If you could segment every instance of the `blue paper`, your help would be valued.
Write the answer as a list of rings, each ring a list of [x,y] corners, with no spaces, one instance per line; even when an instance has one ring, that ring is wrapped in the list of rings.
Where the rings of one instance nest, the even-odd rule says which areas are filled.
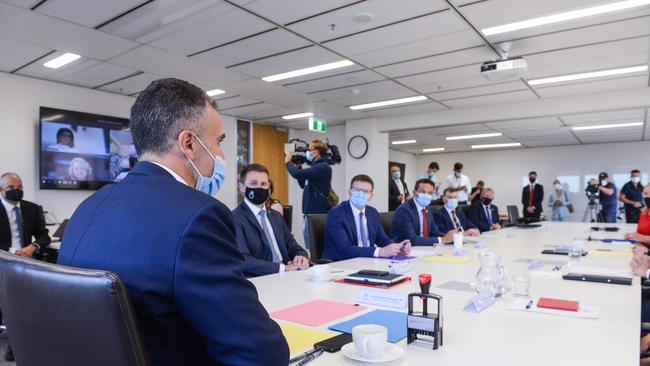
[[[631,244],[639,243],[638,241],[629,239],[630,240],[622,239],[602,239],[600,240],[604,243],[633,243]]]
[[[354,326],[365,324],[373,324],[385,326],[388,330],[388,341],[392,343],[396,343],[407,337],[407,314],[399,312],[383,310],[375,310],[350,320],[330,326],[328,329],[341,332],[351,334]]]

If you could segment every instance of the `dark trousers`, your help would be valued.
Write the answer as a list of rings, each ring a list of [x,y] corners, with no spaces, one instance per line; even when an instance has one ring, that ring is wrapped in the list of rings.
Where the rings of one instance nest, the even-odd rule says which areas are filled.
[[[625,209],[626,223],[628,223],[634,224],[638,223],[640,212],[641,211],[638,207],[634,209]]]

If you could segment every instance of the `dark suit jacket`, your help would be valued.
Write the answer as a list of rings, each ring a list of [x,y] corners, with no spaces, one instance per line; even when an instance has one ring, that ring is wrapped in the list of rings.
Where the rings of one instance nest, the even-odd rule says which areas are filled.
[[[48,230],[45,226],[44,214],[42,209],[38,204],[23,200],[19,203],[23,221],[23,233],[24,241],[21,246],[24,247],[34,242],[42,248],[47,246],[51,243],[51,239],[48,234]],[[8,216],[3,205],[0,205],[0,249],[7,251],[11,246],[11,230]]]
[[[236,227],[236,237],[237,247],[244,256],[245,260],[244,267],[244,273],[249,276],[260,276],[274,273],[278,273],[280,264],[272,262],[273,256],[267,239],[257,219],[245,202],[243,202],[233,211]],[[283,218],[277,211],[270,209],[266,209],[267,215],[269,221],[282,256],[282,263],[286,263],[298,255],[303,256],[308,258],[308,254],[295,240],[292,234],[287,227]]]
[[[480,232],[490,231],[490,227],[491,225],[499,222],[499,218],[498,207],[492,203],[489,207],[490,207],[492,221],[490,221],[486,214],[483,204],[479,201],[472,203],[469,210],[469,220],[476,225]]]
[[[440,231],[444,233],[454,229],[453,221],[446,208],[444,207],[434,214],[434,218],[437,226]],[[463,230],[467,230],[472,228],[476,228],[473,222],[467,219],[467,218],[458,207],[455,212],[460,224],[463,228]]]
[[[389,211],[395,211],[401,203],[398,200],[399,194],[400,196],[399,188],[393,179],[389,177]],[[406,183],[401,180],[400,181],[403,186],[404,195],[407,196],[409,195]]]
[[[151,365],[286,365],[288,361],[288,346],[279,327],[270,317],[258,299],[256,289],[243,275],[244,259],[235,246],[235,225],[230,211],[220,201],[178,182],[160,166],[144,161],[136,164],[133,171],[119,183],[105,186],[85,200],[75,211],[66,229],[58,259],[60,264],[77,267],[112,271],[119,275],[126,285],[134,304],[144,343]]]
[[[394,214],[391,224],[391,232],[396,243],[408,239],[413,246],[429,246],[440,242],[438,238],[445,235],[439,232],[432,214],[428,208],[426,211],[426,217],[428,225],[428,229],[429,237],[420,236],[420,227],[419,216],[416,204],[412,198],[398,207]]]
[[[325,159],[322,158],[314,162],[313,166],[302,169],[298,168],[295,164],[288,162],[286,164],[289,174],[296,179],[303,190],[302,203],[302,210],[303,214],[320,214],[327,213],[329,209],[326,198],[331,188],[332,172],[331,168]]]
[[[529,206],[530,190],[530,184],[525,186],[522,191],[522,198],[523,210],[524,218],[534,217],[539,218],[542,211],[542,207],[544,195],[543,186],[539,184],[535,183],[534,187],[533,196],[533,205],[535,208],[533,214],[528,213],[527,208]]]
[[[368,229],[370,247],[358,247],[358,240],[357,227],[351,206],[349,201],[343,201],[329,212],[327,216],[324,249],[321,257],[335,261],[359,257],[373,257],[376,246],[381,247],[388,245],[392,242],[383,229],[379,215],[376,209],[370,206],[366,206],[365,213]]]

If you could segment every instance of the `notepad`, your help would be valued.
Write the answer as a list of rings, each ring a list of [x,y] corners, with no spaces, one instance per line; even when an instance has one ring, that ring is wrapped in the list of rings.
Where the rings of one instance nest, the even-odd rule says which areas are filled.
[[[293,357],[309,349],[313,348],[314,344],[321,341],[329,338],[335,335],[335,333],[312,329],[290,324],[285,323],[280,325],[283,334],[287,341],[290,352],[290,357]]]
[[[382,325],[388,329],[388,341],[392,343],[396,343],[407,337],[407,313],[383,310],[375,310],[357,317],[351,320],[330,326],[329,329],[337,331],[351,334],[354,326],[365,324],[371,324]]]
[[[273,318],[310,326],[319,326],[336,320],[358,312],[364,310],[364,306],[355,305],[325,300],[315,300],[306,303],[290,307],[274,312],[270,314]]]
[[[455,256],[437,256],[433,255],[435,256],[431,256],[424,258],[424,260],[434,262],[452,263],[457,264],[462,264],[471,262],[472,259],[468,256],[457,257]]]
[[[545,308],[558,310],[571,311],[578,311],[579,307],[579,302],[577,301],[566,300],[550,298],[546,298],[542,297],[537,301],[537,307],[541,308]]]

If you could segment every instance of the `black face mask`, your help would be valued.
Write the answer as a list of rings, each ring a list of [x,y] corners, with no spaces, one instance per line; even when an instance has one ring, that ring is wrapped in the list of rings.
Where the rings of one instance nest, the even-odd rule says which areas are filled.
[[[530,183],[534,183],[536,180],[536,178],[530,177],[529,178]]]
[[[644,203],[646,208],[650,208],[650,197],[644,197]]]
[[[483,198],[482,201],[483,204],[487,206],[488,204],[489,206],[492,201],[492,199],[490,198]]]
[[[23,197],[23,190],[19,189],[11,189],[9,190],[5,190],[5,196],[6,200],[11,201],[21,201]]]
[[[245,193],[245,197],[252,203],[257,205],[265,203],[268,199],[270,195],[270,189],[260,188],[254,188],[246,187]]]

